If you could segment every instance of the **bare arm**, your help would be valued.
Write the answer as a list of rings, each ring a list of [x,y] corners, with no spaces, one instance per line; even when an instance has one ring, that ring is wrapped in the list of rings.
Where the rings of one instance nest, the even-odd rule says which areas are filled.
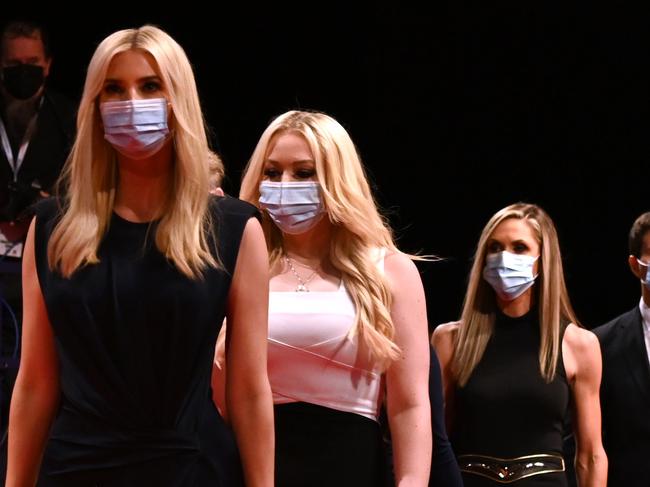
[[[396,486],[428,486],[432,449],[431,419],[428,389],[429,355],[428,336],[425,296],[419,273],[412,261],[402,254],[392,254],[385,259],[386,275],[389,281],[393,298],[391,314],[395,328],[395,341],[402,351],[402,356],[389,367],[386,373],[387,395],[387,411],[393,445]]]
[[[217,339],[213,364],[211,380],[212,394],[213,401],[223,419],[229,423],[226,404],[226,372],[225,361],[226,335],[227,325],[226,327],[225,319]]]
[[[36,270],[34,250],[34,223],[32,222],[28,232],[23,259],[22,283],[23,287],[23,325],[21,355],[21,363],[14,390],[10,410],[8,465],[6,487],[30,487],[35,485],[50,426],[56,412],[59,398],[59,372],[53,334],[47,314]]]
[[[250,219],[245,227],[229,295],[227,319],[228,325],[228,347],[226,355],[226,400],[230,418],[241,454],[247,486],[273,486],[274,446],[274,436],[272,398],[267,373],[268,293],[269,278],[267,249],[260,224],[256,219]]]
[[[566,332],[564,341],[568,344],[569,361],[574,367],[574,373],[571,382],[573,390],[575,409],[576,471],[580,487],[605,487],[607,483],[607,473],[608,461],[602,444],[601,431],[601,415],[599,393],[602,369],[602,362],[598,340],[594,334],[586,330],[570,325]]]
[[[458,323],[451,322],[437,326],[432,335],[431,342],[436,352],[441,366],[442,376],[445,411],[445,415],[447,430],[451,431],[453,427],[453,416],[456,381],[452,372],[452,363],[454,352],[454,339],[458,329]]]

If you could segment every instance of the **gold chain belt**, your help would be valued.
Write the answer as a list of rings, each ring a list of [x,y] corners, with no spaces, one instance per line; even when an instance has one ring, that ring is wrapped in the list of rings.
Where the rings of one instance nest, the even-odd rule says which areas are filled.
[[[543,454],[536,454],[513,458],[501,458],[472,454],[470,455],[460,455],[458,458],[459,467],[462,472],[479,475],[504,484],[513,482],[531,476],[565,471],[565,465],[563,457],[559,455]]]

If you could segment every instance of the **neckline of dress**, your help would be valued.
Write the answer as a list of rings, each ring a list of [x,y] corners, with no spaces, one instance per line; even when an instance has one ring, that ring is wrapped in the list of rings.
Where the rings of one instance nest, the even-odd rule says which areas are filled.
[[[148,221],[138,222],[133,221],[125,218],[119,215],[114,209],[112,213],[114,219],[119,222],[129,225],[134,226],[149,226],[153,224],[158,223],[161,219],[156,219]]]
[[[345,287],[341,278],[339,286],[336,290],[330,291],[311,291],[306,292],[286,291],[269,291],[270,294],[295,294],[299,295],[320,294],[334,294],[339,293],[345,290]]]

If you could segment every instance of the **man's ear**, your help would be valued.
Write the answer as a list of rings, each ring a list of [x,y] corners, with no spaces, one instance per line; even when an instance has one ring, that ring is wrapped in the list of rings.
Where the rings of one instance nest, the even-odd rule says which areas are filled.
[[[52,60],[52,58],[50,57],[46,59],[45,64],[43,67],[44,69],[44,76],[46,79],[49,75],[50,68]]]
[[[639,264],[638,259],[633,255],[629,255],[628,259],[628,263],[633,274],[639,279],[643,280],[645,277],[645,268]]]

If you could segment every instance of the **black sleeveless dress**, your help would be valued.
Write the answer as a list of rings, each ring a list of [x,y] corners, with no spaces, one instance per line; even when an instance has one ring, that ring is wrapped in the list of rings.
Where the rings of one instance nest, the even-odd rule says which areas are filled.
[[[253,206],[230,197],[212,199],[210,203],[216,237],[211,238],[211,248],[217,252],[224,269],[206,269],[203,279],[192,280],[183,275],[154,246],[156,223],[131,223],[114,214],[98,252],[100,263],[78,269],[69,280],[48,269],[46,244],[59,216],[56,202],[50,199],[37,207],[35,246],[37,271],[55,339],[60,368],[61,404],[47,445],[39,486],[201,486],[238,485],[241,481],[241,471],[232,434],[219,416],[210,399],[210,381],[215,342],[225,314],[227,298],[243,231],[248,219],[258,214]]]
[[[498,312],[493,334],[482,357],[464,388],[456,388],[456,400],[452,444],[457,455],[477,455],[501,458],[513,458],[538,454],[563,455],[563,425],[570,407],[570,392],[560,352],[556,376],[551,383],[546,383],[541,375],[538,358],[540,339],[538,311],[534,309],[523,317],[511,318]],[[565,471],[535,475],[515,481],[511,484],[515,487],[565,487],[567,483]],[[464,487],[480,487],[495,486],[504,484],[476,474],[463,472]]]

